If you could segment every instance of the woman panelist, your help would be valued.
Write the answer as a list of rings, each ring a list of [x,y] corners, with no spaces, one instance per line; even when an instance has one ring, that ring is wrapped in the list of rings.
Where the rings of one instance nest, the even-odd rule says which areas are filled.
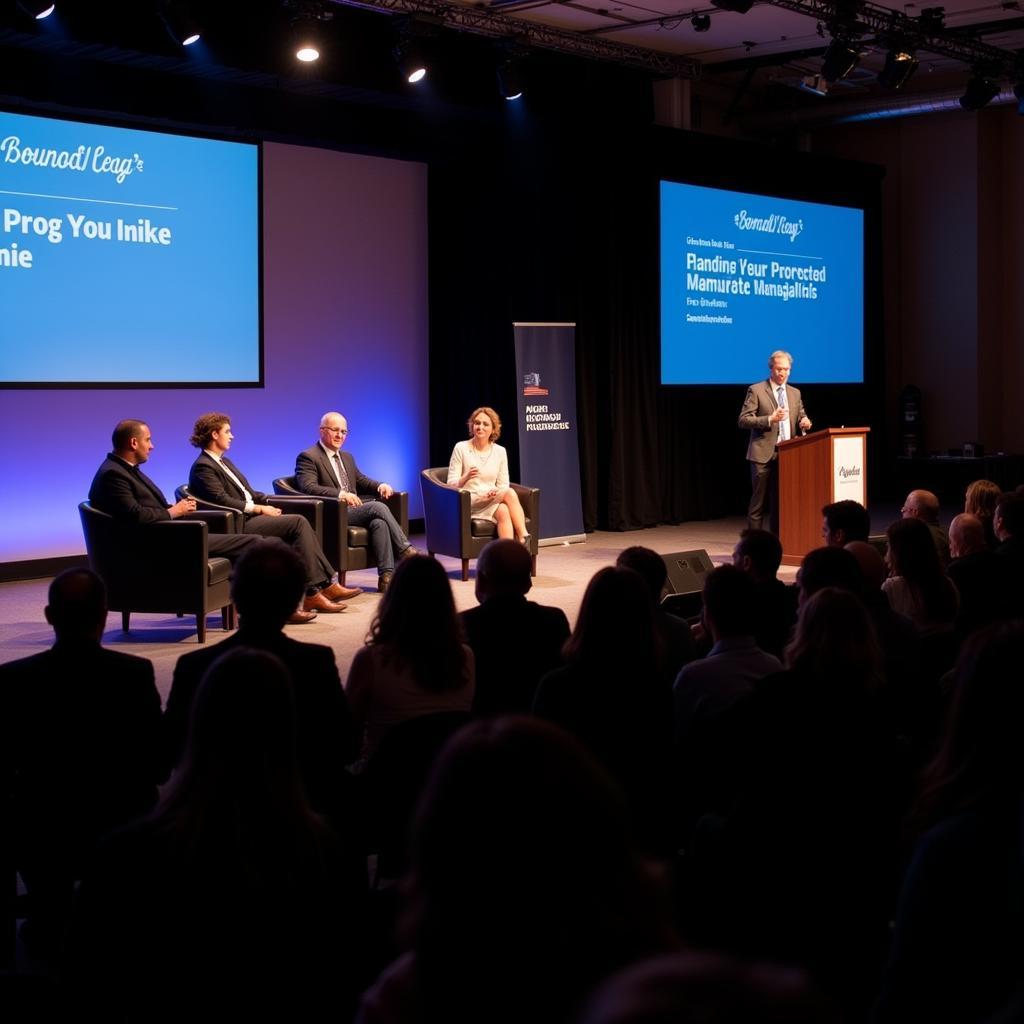
[[[509,539],[514,538],[528,545],[529,535],[526,530],[525,515],[517,494],[509,485],[508,463],[506,450],[496,442],[501,432],[501,422],[497,413],[489,407],[480,407],[474,411],[468,421],[469,440],[457,443],[453,450],[448,470],[447,483],[472,492],[471,513],[473,518],[489,520],[496,523],[498,536]]]

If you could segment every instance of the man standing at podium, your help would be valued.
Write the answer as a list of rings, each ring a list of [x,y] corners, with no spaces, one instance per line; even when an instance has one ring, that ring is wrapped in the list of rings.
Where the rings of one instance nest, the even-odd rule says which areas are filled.
[[[787,383],[792,365],[792,356],[787,352],[777,349],[768,360],[769,378],[749,386],[738,420],[738,427],[751,430],[747,456],[751,471],[752,495],[748,511],[748,524],[751,529],[765,529],[766,509],[768,517],[767,528],[777,535],[779,531],[777,458],[776,445],[809,430],[812,424],[805,413],[800,391]]]

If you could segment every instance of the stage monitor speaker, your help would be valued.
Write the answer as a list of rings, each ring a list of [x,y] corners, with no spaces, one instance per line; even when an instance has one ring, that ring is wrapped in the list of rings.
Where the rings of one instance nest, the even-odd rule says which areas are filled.
[[[662,601],[663,608],[672,614],[688,619],[694,619],[700,615],[702,604],[702,592],[705,578],[714,566],[706,550],[696,549],[687,551],[668,553],[661,556],[665,563],[668,575],[668,595]]]

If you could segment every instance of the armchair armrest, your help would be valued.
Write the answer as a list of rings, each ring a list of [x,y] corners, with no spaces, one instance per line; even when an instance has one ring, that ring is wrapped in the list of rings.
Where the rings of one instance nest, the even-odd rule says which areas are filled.
[[[322,541],[323,535],[323,515],[324,499],[319,497],[284,495],[272,495],[267,497],[266,504],[279,509],[284,513],[302,515],[309,523],[317,537]]]
[[[526,517],[531,523],[531,533],[534,538],[540,537],[540,489],[512,482],[511,488],[518,496]]]
[[[399,524],[404,534],[408,537],[409,527],[408,507],[409,501],[407,491],[394,491],[390,498],[384,499],[380,499],[389,509],[396,520]]]
[[[198,521],[207,523],[209,533],[220,534],[242,533],[242,526],[243,516],[234,509],[224,508],[198,508],[193,512],[179,518],[184,521]]]
[[[469,492],[441,482],[432,476],[430,470],[422,470],[420,480],[427,536],[427,549],[432,552],[450,554],[456,554],[466,549],[470,543],[471,525],[470,507],[472,498]]]

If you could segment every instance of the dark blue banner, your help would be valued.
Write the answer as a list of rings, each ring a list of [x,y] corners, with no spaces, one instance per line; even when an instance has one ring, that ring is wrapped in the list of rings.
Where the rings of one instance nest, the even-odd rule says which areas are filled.
[[[521,483],[541,490],[541,542],[585,540],[582,517],[575,387],[575,324],[530,324],[516,323],[514,327],[516,358]]]

